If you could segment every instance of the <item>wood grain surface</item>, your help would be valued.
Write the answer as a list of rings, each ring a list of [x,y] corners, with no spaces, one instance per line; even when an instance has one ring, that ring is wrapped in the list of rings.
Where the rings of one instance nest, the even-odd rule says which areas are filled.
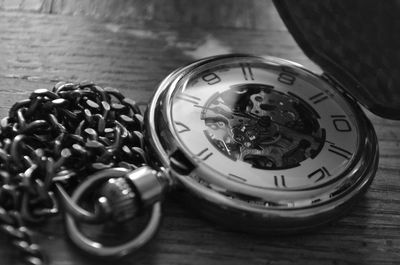
[[[209,55],[232,52],[279,56],[298,62],[318,72],[319,68],[306,58],[289,34],[269,1],[236,1],[215,6],[218,10],[207,22],[207,9],[195,8],[202,5],[200,1],[172,1],[175,6],[170,6],[164,1],[154,1],[153,17],[144,15],[133,19],[128,17],[112,17],[104,8],[93,15],[84,8],[66,4],[58,9],[47,9],[48,1],[20,1],[19,6],[12,1],[2,0],[0,4],[0,87],[0,117],[6,116],[8,109],[15,101],[27,98],[32,91],[39,88],[51,88],[54,83],[63,80],[74,81],[93,80],[101,85],[118,87],[126,96],[147,103],[158,84],[169,72],[181,65]],[[380,159],[379,168],[371,188],[350,214],[333,224],[308,234],[292,236],[259,236],[229,232],[200,218],[194,211],[189,211],[181,206],[178,199],[167,199],[164,205],[164,217],[162,225],[156,238],[140,252],[117,261],[95,260],[80,253],[66,238],[62,217],[57,217],[36,228],[38,240],[49,257],[50,264],[58,265],[83,264],[189,264],[275,264],[400,264],[400,122],[382,119],[367,112],[375,127],[380,143]],[[0,236],[0,264],[22,264],[19,252],[12,247],[8,238]],[[223,16],[224,8],[232,12]],[[161,7],[170,12],[164,16]],[[187,14],[178,19],[176,14]],[[203,1],[207,6],[211,1]],[[237,12],[237,18],[231,13]]]

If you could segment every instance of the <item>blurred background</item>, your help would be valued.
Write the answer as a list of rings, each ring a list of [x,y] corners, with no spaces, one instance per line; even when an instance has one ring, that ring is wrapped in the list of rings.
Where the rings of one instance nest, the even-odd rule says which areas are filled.
[[[222,53],[237,52],[261,55],[272,55],[293,60],[317,70],[297,46],[283,24],[271,1],[249,0],[223,1],[201,0],[184,1],[180,0],[117,0],[113,1],[93,0],[0,0],[0,9],[2,13],[0,20],[0,58],[7,63],[0,64],[0,76],[32,80],[46,83],[62,80],[75,81],[85,79],[94,80],[98,83],[112,82],[114,86],[121,88],[137,87],[148,92],[141,93],[140,100],[148,99],[151,91],[163,77],[178,66],[203,57]]]
[[[277,23],[274,17],[268,15],[271,11],[271,1],[240,0],[236,1],[223,0],[219,1],[216,5],[215,1],[207,0],[200,1],[196,0],[189,1],[175,0],[170,1],[166,0],[153,0],[149,1],[131,0],[117,0],[113,1],[89,0],[2,0],[0,6],[4,10],[16,10],[52,14],[75,15],[88,16],[120,22],[139,21],[154,21],[170,23],[189,26],[212,26],[219,25],[227,27],[237,27],[255,29],[265,29],[269,28],[271,23]]]

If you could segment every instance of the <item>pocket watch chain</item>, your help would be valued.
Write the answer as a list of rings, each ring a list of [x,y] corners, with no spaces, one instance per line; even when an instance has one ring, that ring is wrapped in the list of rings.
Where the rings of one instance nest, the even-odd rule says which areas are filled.
[[[114,248],[109,252],[102,250],[100,244],[86,240],[75,226],[75,222],[101,223],[111,219],[117,222],[123,222],[133,218],[146,204],[152,206],[152,216],[144,236],[151,237],[156,229],[160,218],[160,205],[156,203],[160,198],[163,188],[159,181],[160,173],[145,166],[147,162],[142,132],[143,128],[143,119],[139,107],[134,101],[124,97],[120,92],[112,88],[102,88],[92,83],[82,83],[78,84],[59,82],[52,90],[40,89],[33,92],[29,98],[15,103],[9,111],[9,116],[1,120],[0,145],[0,228],[10,236],[13,244],[23,252],[26,261],[30,264],[45,264],[45,258],[34,238],[31,230],[27,227],[39,223],[60,212],[60,204],[67,214],[67,229],[72,240],[85,250],[85,244],[100,246],[100,250],[90,251],[91,246],[86,250],[95,255],[121,255],[142,245],[141,241]],[[93,212],[85,210],[77,204],[78,198],[88,191],[93,192],[92,184],[96,178],[104,180],[114,176],[113,181],[105,182],[98,193]],[[67,194],[79,189],[74,199]],[[133,171],[140,168],[138,172]]]

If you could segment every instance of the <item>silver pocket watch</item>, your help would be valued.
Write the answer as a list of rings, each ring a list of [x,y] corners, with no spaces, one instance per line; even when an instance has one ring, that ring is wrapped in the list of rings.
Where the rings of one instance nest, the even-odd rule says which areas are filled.
[[[378,148],[373,128],[352,99],[332,79],[315,75],[298,65],[278,58],[264,58],[242,55],[225,55],[202,60],[177,70],[162,82],[151,103],[147,115],[147,131],[152,149],[159,159],[161,167],[168,168],[172,178],[185,188],[192,199],[193,208],[198,209],[206,216],[231,228],[257,232],[296,232],[317,226],[336,218],[370,183],[377,168]]]
[[[231,54],[207,58],[177,69],[163,80],[156,91],[148,107],[145,118],[148,153],[153,161],[152,167],[143,167],[131,172],[122,168],[114,168],[101,171],[82,183],[71,197],[77,202],[96,181],[115,176],[123,181],[113,181],[123,195],[117,205],[125,208],[126,212],[145,207],[151,214],[142,231],[133,239],[117,246],[107,246],[90,239],[81,232],[75,219],[67,214],[67,228],[72,241],[89,253],[102,256],[121,256],[141,247],[155,234],[161,217],[161,201],[165,194],[178,186],[183,190],[182,198],[206,217],[231,229],[261,233],[294,233],[312,229],[336,219],[348,210],[355,200],[367,189],[375,174],[378,162],[378,146],[374,129],[353,98],[332,78],[325,75],[319,76],[292,62],[272,57],[264,58],[247,55]]]

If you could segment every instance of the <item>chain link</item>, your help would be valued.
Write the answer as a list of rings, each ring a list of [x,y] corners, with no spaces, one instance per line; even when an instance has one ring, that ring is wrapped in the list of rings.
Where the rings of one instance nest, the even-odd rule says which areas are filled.
[[[33,92],[29,98],[16,103],[9,109],[9,116],[0,121],[0,228],[11,237],[13,244],[24,253],[27,263],[36,265],[45,264],[45,258],[37,243],[34,242],[32,231],[26,227],[33,224],[40,223],[59,212],[59,206],[53,190],[55,183],[60,184],[67,190],[71,191],[90,174],[99,170],[118,166],[132,170],[146,164],[146,156],[143,147],[143,119],[139,107],[134,101],[124,97],[118,90],[111,88],[102,88],[90,82],[77,84],[60,82],[52,90],[40,89]]]

